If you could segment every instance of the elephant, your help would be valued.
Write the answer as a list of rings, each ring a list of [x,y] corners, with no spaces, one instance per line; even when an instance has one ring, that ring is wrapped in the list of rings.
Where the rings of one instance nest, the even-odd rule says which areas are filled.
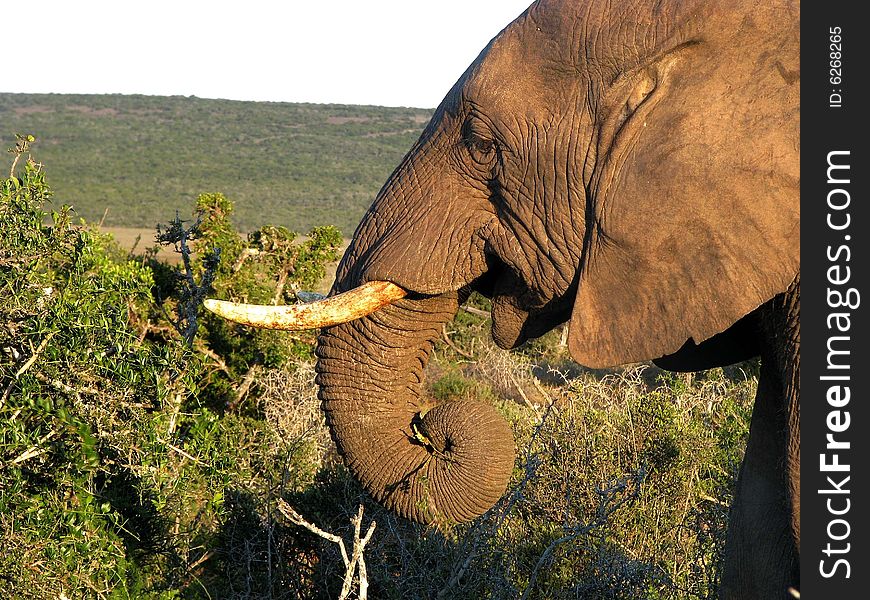
[[[492,337],[501,348],[513,348],[567,321],[569,350],[575,362],[594,368],[651,360],[672,371],[702,370],[760,355],[760,374],[746,451],[731,512],[720,595],[724,598],[787,598],[789,588],[799,589],[800,495],[799,1],[731,0],[538,0],[494,38],[452,87],[418,140],[385,183],[359,225],[338,270],[330,301],[349,302],[356,290],[376,286],[389,296],[347,320],[324,321],[316,350],[319,393],[331,433],[349,469],[377,500],[410,520],[440,524],[472,520],[489,509],[505,491],[515,461],[511,429],[493,407],[469,401],[437,403],[422,392],[423,370],[440,332],[473,290],[492,299]]]

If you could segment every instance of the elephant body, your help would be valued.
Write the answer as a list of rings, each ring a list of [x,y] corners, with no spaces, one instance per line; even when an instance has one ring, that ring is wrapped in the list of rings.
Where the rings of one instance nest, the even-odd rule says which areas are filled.
[[[492,407],[470,402],[436,403],[421,393],[422,372],[437,337],[472,290],[492,298],[493,339],[508,349],[568,321],[570,351],[577,362],[593,368],[654,359],[667,368],[692,371],[761,355],[761,378],[731,520],[721,595],[725,598],[786,598],[788,586],[798,588],[799,524],[799,2],[634,0],[618,4],[599,0],[540,0],[494,38],[451,89],[420,138],[387,181],[359,226],[340,266],[333,294],[373,281],[390,281],[409,295],[364,318],[323,329],[317,346],[319,393],[333,437],[351,471],[379,501],[412,520],[441,523],[470,520],[486,511],[504,492],[514,460],[511,430]]]

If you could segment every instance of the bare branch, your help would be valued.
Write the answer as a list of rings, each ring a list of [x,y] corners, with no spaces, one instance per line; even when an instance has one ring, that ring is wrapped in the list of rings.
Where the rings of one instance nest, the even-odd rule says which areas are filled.
[[[241,383],[236,391],[236,396],[234,400],[227,405],[227,410],[234,411],[241,403],[247,394],[252,384],[254,383],[256,375],[260,372],[260,364],[255,361],[245,375]]]
[[[445,342],[450,347],[457,353],[464,357],[469,359],[473,359],[473,355],[459,348],[450,338],[446,328],[446,324],[442,324],[442,337]]]
[[[367,574],[364,558],[364,548],[371,538],[376,527],[376,522],[372,520],[365,535],[361,537],[361,527],[364,507],[360,504],[357,515],[350,520],[354,527],[352,555],[349,559],[344,542],[341,537],[323,530],[306,520],[292,507],[282,499],[278,499],[278,510],[289,520],[293,523],[306,528],[320,537],[338,545],[345,565],[345,573],[339,600],[347,600],[352,590],[354,577],[357,573],[359,585],[358,598],[362,600],[366,600],[368,587]]]
[[[489,312],[485,311],[472,307],[463,305],[463,306],[459,307],[470,314],[487,318],[491,316]]]
[[[203,461],[188,453],[182,449],[172,444],[167,441],[165,441],[166,446],[177,453],[186,458],[194,462],[203,466],[210,466],[207,462]]]
[[[3,393],[0,397],[0,409],[5,404],[10,394],[15,381],[31,367],[45,349],[49,341],[57,334],[56,330],[48,333],[30,357],[15,374],[13,380],[9,382]]]
[[[260,254],[260,251],[254,248],[245,248],[240,254],[238,258],[234,264],[232,268],[232,272],[235,273],[239,272],[247,258]]]
[[[58,332],[53,331],[48,333],[29,359],[25,363],[15,374],[15,378],[20,377],[27,369],[31,367],[46,347],[48,343],[54,336]]]
[[[47,452],[49,448],[40,446],[58,434],[58,429],[53,429],[38,440],[36,445],[30,448],[8,463],[8,464],[13,465],[18,464]]]
[[[521,397],[526,407],[534,411],[539,414],[537,408],[529,399],[525,393],[522,387],[512,372],[508,372],[507,374],[516,389]]]
[[[273,294],[272,304],[277,306],[280,302],[283,297],[284,291],[285,286],[289,275],[288,268],[282,268],[279,275],[276,285],[274,296]]]
[[[349,559],[347,555],[343,540],[338,536],[325,531],[304,519],[295,509],[282,499],[278,500],[278,509],[288,520],[297,525],[302,526],[322,538],[337,544],[340,549],[345,566],[349,565]]]

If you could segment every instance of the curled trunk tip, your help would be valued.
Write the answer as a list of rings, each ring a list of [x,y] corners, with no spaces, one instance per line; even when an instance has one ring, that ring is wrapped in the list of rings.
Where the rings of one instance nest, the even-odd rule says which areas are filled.
[[[403,516],[421,523],[441,525],[469,521],[488,511],[506,491],[514,465],[514,442],[511,427],[491,404],[461,399],[440,404],[420,395],[424,368],[444,323],[454,316],[458,308],[457,292],[442,295],[402,300],[366,318],[323,330],[317,347],[319,394],[332,436],[350,471],[379,502]]]

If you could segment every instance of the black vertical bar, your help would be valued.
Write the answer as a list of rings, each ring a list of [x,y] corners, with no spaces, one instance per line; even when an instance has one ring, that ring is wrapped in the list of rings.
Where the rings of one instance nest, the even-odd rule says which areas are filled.
[[[870,362],[867,351],[870,340],[870,289],[867,284],[870,267],[870,211],[868,205],[867,121],[865,116],[870,104],[864,81],[868,76],[868,24],[858,10],[864,3],[806,1],[802,6],[801,45],[802,78],[801,99],[801,230],[802,269],[801,327],[802,331],[801,392],[801,597],[806,598],[870,598],[870,530],[867,523],[870,512]]]

